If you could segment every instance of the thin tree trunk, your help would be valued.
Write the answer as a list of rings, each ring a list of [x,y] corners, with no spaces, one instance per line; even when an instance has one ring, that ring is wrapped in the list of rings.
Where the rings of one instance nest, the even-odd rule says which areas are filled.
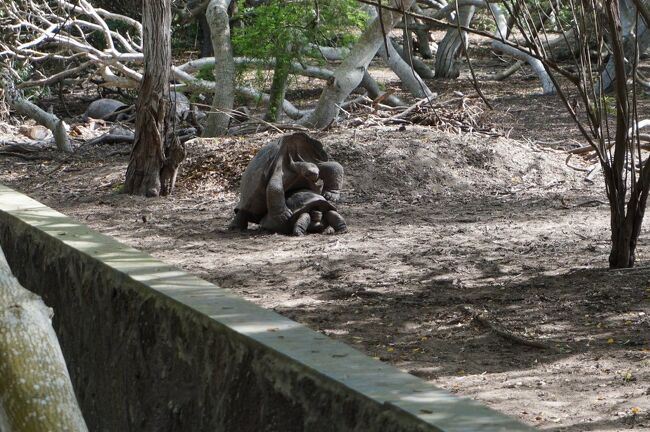
[[[287,83],[291,66],[291,61],[289,57],[281,55],[276,57],[276,60],[273,77],[269,95],[270,97],[268,109],[264,120],[271,122],[276,122],[282,112],[282,108],[285,97],[287,87]]]
[[[173,116],[169,85],[171,62],[171,47],[170,43],[171,27],[171,0],[143,1],[143,31],[144,73],[136,105],[135,139],[126,175],[125,192],[138,195],[152,196],[165,195],[173,191],[177,170],[185,155],[184,148],[173,132]]]
[[[460,66],[458,59],[462,49],[467,49],[467,37],[466,32],[460,31],[455,27],[450,27],[440,43],[436,54],[435,73],[435,78],[457,78],[460,74]],[[476,6],[464,6],[459,8],[459,16],[454,20],[454,24],[459,21],[461,26],[465,27],[469,26],[475,12]]]
[[[638,62],[638,58],[650,45],[650,31],[644,19],[639,16],[638,21],[638,30],[636,21],[637,11],[635,5],[628,1],[623,0],[619,3],[623,19],[621,19],[624,53],[627,60],[625,64],[626,77],[628,77],[632,69],[632,65]],[[612,55],[601,74],[602,86],[604,91],[607,92],[614,90],[615,82],[615,67],[614,56]]]
[[[53,431],[86,432],[87,428],[77,402],[62,352],[51,324],[51,311],[38,296],[23,288],[12,274],[1,248],[0,249],[0,430],[4,432],[36,432]]]
[[[376,99],[381,97],[386,93],[382,90],[381,90],[377,82],[366,70],[360,85],[362,87],[367,91],[368,95],[371,99]],[[385,98],[383,103],[390,106],[404,106],[407,104],[394,95],[390,95]]]
[[[214,74],[216,86],[212,104],[212,112],[208,114],[206,128],[204,134],[206,136],[226,135],[234,105],[235,87],[235,66],[231,42],[228,9],[232,0],[211,0],[207,7],[206,15],[210,29],[215,60]]]
[[[425,59],[433,59],[433,54],[429,42],[429,31],[422,28],[416,28],[414,31],[417,37],[418,45],[417,49],[421,56]]]
[[[384,36],[401,20],[401,13],[385,10],[381,12],[384,19],[382,27],[379,17],[375,18],[368,28],[364,31],[359,40],[328,82],[322,93],[316,108],[312,113],[299,122],[312,128],[324,128],[335,120],[340,110],[340,106],[348,95],[360,84],[370,62],[383,42]],[[391,2],[392,6],[400,7],[402,5],[405,10],[409,9],[415,0],[405,0],[402,4]]]
[[[543,93],[548,95],[556,93],[555,85],[550,77],[543,64],[540,60],[535,58],[524,52],[495,39],[491,41],[493,49],[497,50],[510,55],[514,57],[525,61],[529,64],[540,80],[543,89]],[[495,18],[497,27],[495,36],[504,40],[507,33],[507,20],[500,6],[496,3],[490,3],[489,6]]]
[[[403,60],[412,65],[415,71],[421,78],[426,79],[433,79],[435,76],[433,72],[429,66],[423,61],[416,57],[412,56],[409,57],[405,50],[397,43],[394,39],[390,38],[392,45]]]
[[[632,238],[634,219],[637,215],[639,193],[633,178],[632,183],[632,189],[627,206],[625,204],[627,190],[625,178],[625,161],[630,148],[629,137],[629,110],[626,78],[625,56],[623,38],[620,31],[621,24],[618,5],[611,1],[605,6],[611,41],[612,56],[614,60],[616,108],[616,130],[613,160],[611,166],[603,167],[608,190],[608,196],[610,203],[610,214],[612,242],[612,246],[609,259],[610,267],[615,268],[632,267],[634,263],[634,250],[637,238]]]
[[[418,51],[423,59],[432,59],[434,55],[431,49],[430,42],[430,30],[426,28],[426,23],[416,21],[412,24],[414,24],[414,31],[418,39]],[[418,3],[417,3],[412,6],[412,10],[417,13],[421,15],[426,15],[422,9]],[[422,74],[419,75],[426,79],[427,77]]]
[[[412,29],[411,25],[414,21],[408,16],[404,16],[402,20],[402,40],[404,51],[405,56],[403,58],[412,69],[413,67],[412,60],[414,51],[412,33]]]

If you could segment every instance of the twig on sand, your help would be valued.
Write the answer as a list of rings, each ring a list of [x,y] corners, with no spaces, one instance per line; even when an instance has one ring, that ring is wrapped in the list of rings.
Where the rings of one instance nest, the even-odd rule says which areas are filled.
[[[462,310],[466,313],[471,316],[473,321],[489,329],[498,335],[515,343],[527,346],[544,349],[554,349],[551,345],[516,333],[507,329],[502,325],[493,317],[487,312],[478,312],[468,306],[463,306]]]

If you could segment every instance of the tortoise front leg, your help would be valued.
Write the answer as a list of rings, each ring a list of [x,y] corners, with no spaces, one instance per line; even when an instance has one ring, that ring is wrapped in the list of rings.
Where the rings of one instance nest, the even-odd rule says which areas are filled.
[[[309,213],[303,213],[297,219],[293,228],[292,235],[295,236],[303,236],[305,235],[310,224],[311,220]]]
[[[340,197],[340,192],[343,186],[344,170],[342,166],[337,161],[329,161],[318,164],[320,178],[323,180],[323,190],[322,194],[325,199],[329,201],[336,202]]]
[[[286,206],[285,197],[285,191],[283,181],[282,162],[277,160],[275,170],[268,183],[266,190],[267,207],[271,225],[283,226],[291,218],[292,214],[291,210]]]
[[[347,225],[345,221],[341,215],[337,212],[333,210],[325,212],[324,217],[326,222],[329,226],[333,227],[336,233],[343,233],[347,232]]]
[[[245,231],[248,227],[249,217],[248,212],[240,210],[238,210],[229,225],[228,230],[238,230]]]
[[[310,224],[308,230],[309,233],[321,233],[325,230],[326,226],[322,222],[323,215],[321,211],[309,211],[310,217]]]

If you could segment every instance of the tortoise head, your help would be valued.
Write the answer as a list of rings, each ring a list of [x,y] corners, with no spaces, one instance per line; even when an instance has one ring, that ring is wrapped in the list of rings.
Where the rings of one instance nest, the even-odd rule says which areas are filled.
[[[309,162],[293,162],[292,165],[293,170],[299,175],[314,183],[318,180],[320,172],[318,167],[316,164]]]

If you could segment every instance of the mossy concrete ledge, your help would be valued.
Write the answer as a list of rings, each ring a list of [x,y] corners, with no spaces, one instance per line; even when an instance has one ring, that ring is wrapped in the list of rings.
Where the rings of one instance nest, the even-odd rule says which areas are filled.
[[[164,264],[147,255],[96,232],[22,194],[0,185],[0,242],[17,277],[24,286],[42,296],[55,312],[54,322],[82,409],[91,431],[223,431],[227,432],[412,431],[531,431],[526,426],[470,400],[457,398],[416,378],[268,310],[264,310],[215,285]]]

